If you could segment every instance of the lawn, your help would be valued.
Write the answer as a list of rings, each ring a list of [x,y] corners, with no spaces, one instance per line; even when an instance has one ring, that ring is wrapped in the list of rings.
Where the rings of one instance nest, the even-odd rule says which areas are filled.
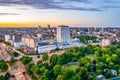
[[[94,59],[94,55],[90,54],[92,55],[90,55],[85,56],[93,61]]]
[[[78,62],[71,62],[62,66],[67,69],[74,70],[79,67],[78,64]]]
[[[74,70],[78,68],[78,65],[76,64],[68,64],[68,69],[73,70]]]

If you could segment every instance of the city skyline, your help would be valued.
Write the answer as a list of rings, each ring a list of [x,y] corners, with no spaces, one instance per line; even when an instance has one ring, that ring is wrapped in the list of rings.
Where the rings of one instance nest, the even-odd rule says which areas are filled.
[[[120,1],[118,0],[99,0],[95,1],[89,0],[31,0],[33,1],[29,0],[0,0],[0,26],[36,26],[40,25],[44,26],[48,24],[53,25],[51,26],[56,26],[60,24],[63,24],[73,26],[103,26],[107,27],[112,26],[119,27],[120,25],[119,21],[120,21],[119,15],[120,11],[120,7],[119,5]]]

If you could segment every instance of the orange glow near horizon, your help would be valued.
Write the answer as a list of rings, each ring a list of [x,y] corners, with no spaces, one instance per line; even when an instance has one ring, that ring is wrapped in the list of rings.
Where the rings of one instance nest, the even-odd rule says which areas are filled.
[[[45,26],[49,23],[45,22],[47,23],[43,22],[0,22],[0,27],[36,27],[40,25],[43,26]],[[57,26],[57,24],[51,23],[48,24],[54,24],[52,25]]]
[[[49,23],[51,26],[55,26],[54,27],[59,25],[63,25],[74,26],[74,24],[72,24],[72,22],[56,21],[50,21],[46,22],[48,21],[44,22],[36,22],[32,21],[18,22],[14,22],[10,21],[12,22],[0,22],[0,27],[34,27],[41,26],[46,27]],[[76,22],[76,25],[85,25],[85,23],[81,22],[81,24],[77,24]]]

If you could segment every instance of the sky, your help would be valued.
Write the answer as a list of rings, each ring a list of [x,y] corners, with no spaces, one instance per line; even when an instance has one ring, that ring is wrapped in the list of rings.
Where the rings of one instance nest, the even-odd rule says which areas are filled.
[[[0,0],[0,26],[39,26],[37,25],[45,26],[48,24],[52,25],[53,26],[61,25],[78,26],[93,26],[98,27],[96,26],[111,27],[120,27],[120,0]]]

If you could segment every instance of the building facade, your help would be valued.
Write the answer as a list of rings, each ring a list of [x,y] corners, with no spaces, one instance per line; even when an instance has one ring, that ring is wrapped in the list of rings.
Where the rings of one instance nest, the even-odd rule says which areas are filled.
[[[59,27],[58,25],[57,32],[57,42],[65,42],[69,43],[70,41],[70,30],[69,26],[61,25]]]
[[[22,41],[24,44],[25,45],[31,48],[35,48],[37,43],[37,42],[36,38],[30,37],[32,36],[25,35],[23,36],[22,37]]]

